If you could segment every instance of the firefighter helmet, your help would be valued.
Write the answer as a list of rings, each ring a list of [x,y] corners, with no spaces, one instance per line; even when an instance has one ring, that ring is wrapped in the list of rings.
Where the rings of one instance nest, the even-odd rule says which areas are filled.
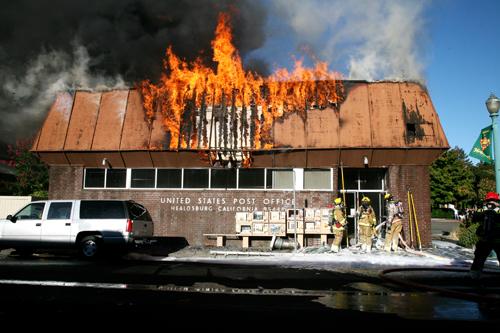
[[[500,198],[498,193],[494,192],[488,192],[485,197],[484,201],[500,201]]]
[[[388,191],[384,196],[385,201],[386,200],[389,200],[393,198],[392,193],[391,195]]]
[[[337,205],[342,204],[342,199],[340,198],[336,198],[335,200],[334,198],[334,203]]]
[[[370,198],[369,198],[365,196],[363,196],[362,200],[360,201],[365,202],[369,204],[371,202]]]

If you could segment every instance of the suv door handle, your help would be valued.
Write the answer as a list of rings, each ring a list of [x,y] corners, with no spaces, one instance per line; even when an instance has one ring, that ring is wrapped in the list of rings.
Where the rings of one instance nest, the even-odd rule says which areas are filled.
[[[41,226],[41,223],[36,223],[35,227],[36,226]]]
[[[69,222],[65,223],[65,226],[70,226],[71,224],[72,223]]]

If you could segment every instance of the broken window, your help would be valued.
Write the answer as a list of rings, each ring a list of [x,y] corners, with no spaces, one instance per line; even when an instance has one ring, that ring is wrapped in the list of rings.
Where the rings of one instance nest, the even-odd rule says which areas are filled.
[[[408,136],[411,137],[415,137],[416,135],[416,124],[412,123],[406,123],[406,131]]]

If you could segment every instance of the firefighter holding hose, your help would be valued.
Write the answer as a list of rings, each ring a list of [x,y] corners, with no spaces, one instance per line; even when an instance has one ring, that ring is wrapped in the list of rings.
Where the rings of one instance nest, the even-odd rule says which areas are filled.
[[[344,212],[344,208],[343,203],[341,198],[336,198],[334,201],[334,208],[332,214],[332,224],[333,222],[332,229],[335,237],[332,244],[331,249],[335,253],[339,252],[344,232],[345,226],[347,223]]]
[[[402,229],[403,207],[402,202],[395,200],[392,194],[386,193],[383,198],[387,201],[387,223],[386,227],[387,229],[384,248],[386,252],[391,252],[391,249],[396,252],[398,248],[399,235]]]

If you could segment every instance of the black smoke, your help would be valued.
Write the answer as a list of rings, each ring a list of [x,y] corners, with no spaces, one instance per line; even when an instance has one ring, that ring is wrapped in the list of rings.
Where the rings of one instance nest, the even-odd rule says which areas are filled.
[[[85,65],[85,74],[107,78],[119,77],[129,86],[143,79],[157,80],[162,70],[162,61],[167,46],[171,45],[175,53],[190,61],[200,55],[208,63],[212,56],[210,45],[220,12],[230,12],[235,44],[244,60],[255,69],[265,72],[266,66],[258,59],[244,59],[247,53],[262,46],[265,38],[264,25],[266,18],[266,12],[260,1],[244,0],[162,0],[16,0],[3,2],[0,14],[0,140],[8,141],[35,133],[47,111],[46,99],[50,99],[52,91],[42,97],[40,93],[60,77],[67,81],[75,80],[79,72],[75,67]],[[83,86],[80,81],[75,87]]]

